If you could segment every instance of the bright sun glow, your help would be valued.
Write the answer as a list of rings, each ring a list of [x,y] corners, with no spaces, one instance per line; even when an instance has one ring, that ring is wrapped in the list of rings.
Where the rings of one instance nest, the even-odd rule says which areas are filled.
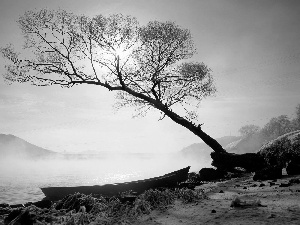
[[[115,56],[119,58],[120,62],[121,65],[125,64],[128,65],[132,63],[134,62],[132,61],[134,61],[132,57],[131,58],[132,49],[127,49],[123,46],[119,46],[118,48],[115,48]]]
[[[115,46],[114,47],[115,52],[114,52],[117,57],[118,55],[121,61],[126,60],[127,60],[128,56],[129,58],[132,52],[133,52],[134,46],[129,47],[127,44],[123,43],[122,44]]]
[[[118,57],[122,58],[120,57],[124,55],[124,49],[120,48],[116,48],[115,52],[117,56],[120,56]]]
[[[122,60],[126,59],[129,55],[130,54],[128,50],[126,51],[124,48],[120,47],[118,48],[116,48],[115,52],[116,56],[120,56],[118,57]]]

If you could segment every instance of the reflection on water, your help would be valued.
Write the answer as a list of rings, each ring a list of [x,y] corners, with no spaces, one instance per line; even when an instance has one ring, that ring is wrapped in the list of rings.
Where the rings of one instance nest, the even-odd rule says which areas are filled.
[[[147,159],[133,158],[125,160],[121,158],[102,159],[92,160],[62,160],[40,161],[34,162],[32,161],[0,160],[0,203],[4,203],[15,204],[38,201],[45,197],[40,188],[50,186],[64,186],[99,185],[110,183],[117,183],[143,179],[158,176],[189,166],[188,162],[180,161],[174,159],[157,157],[159,158]]]
[[[92,171],[90,173],[85,170],[80,171],[68,171],[68,172],[56,170],[50,173],[40,172],[36,172],[32,174],[19,172],[21,173],[11,173],[13,174],[5,173],[1,170],[0,175],[0,203],[5,203],[14,204],[39,201],[45,197],[40,188],[40,187],[55,186],[70,186],[93,185],[100,185],[108,183],[122,182],[131,180],[142,179],[142,174],[137,171],[129,171],[123,170],[123,172],[119,171],[104,173],[100,171],[97,174]]]

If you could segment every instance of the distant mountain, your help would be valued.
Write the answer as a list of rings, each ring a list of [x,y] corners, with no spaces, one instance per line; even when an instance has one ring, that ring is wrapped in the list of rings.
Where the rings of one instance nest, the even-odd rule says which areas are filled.
[[[145,158],[143,159],[152,158],[158,155],[154,153],[147,153],[131,152],[113,151],[103,151],[89,150],[85,150],[87,151],[82,151],[75,153],[73,153],[73,155],[77,155],[98,157],[104,158],[109,157],[118,157],[131,158]]]
[[[32,144],[20,138],[13,135],[0,134],[0,158],[3,159],[8,157],[12,158],[31,159],[36,159],[53,157],[57,155],[59,155],[59,153],[42,148]]]
[[[186,147],[179,152],[180,155],[185,158],[188,159],[192,160],[197,161],[203,166],[201,167],[210,167],[211,165],[212,160],[210,154],[213,150],[206,144],[203,142],[201,143],[195,143]],[[217,138],[216,140],[224,147],[228,145],[228,144],[236,141],[240,139],[240,137],[234,136],[224,136],[226,137]]]
[[[213,151],[208,145],[203,142],[201,143],[195,143],[186,147],[180,151],[185,155],[189,155],[190,154],[194,155],[195,154],[201,154],[206,151],[211,152]],[[231,143],[236,141],[240,139],[240,137],[236,136],[224,136],[226,137],[217,138],[216,140],[224,147]]]
[[[251,153],[256,153],[264,143],[264,140],[259,133],[258,134],[254,134],[250,136],[242,137],[241,137],[237,140],[231,143],[227,144],[224,148],[229,152],[238,153],[236,154]]]

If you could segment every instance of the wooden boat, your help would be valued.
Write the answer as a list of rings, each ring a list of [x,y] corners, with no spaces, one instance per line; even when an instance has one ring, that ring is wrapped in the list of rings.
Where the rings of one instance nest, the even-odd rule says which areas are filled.
[[[162,187],[167,188],[175,187],[181,182],[187,180],[190,166],[161,176],[148,179],[134,181],[130,182],[120,183],[101,185],[88,186],[66,187],[49,187],[41,188],[42,192],[46,195],[46,199],[55,201],[61,199],[65,196],[69,194],[73,194],[78,192],[87,195],[92,194],[101,195],[105,197],[110,197],[115,196],[122,192],[131,191],[135,192],[139,194],[143,193],[145,190],[158,188]]]

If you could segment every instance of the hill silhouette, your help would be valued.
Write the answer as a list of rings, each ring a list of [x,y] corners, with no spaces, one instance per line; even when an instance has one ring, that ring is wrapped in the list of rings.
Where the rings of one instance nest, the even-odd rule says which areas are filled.
[[[261,147],[264,143],[264,139],[259,133],[248,136],[242,137],[241,138],[225,146],[225,149],[229,152],[240,154],[247,153],[254,153],[258,152]]]
[[[50,158],[55,156],[59,154],[59,153],[39,147],[28,142],[20,138],[10,134],[0,134],[0,158],[3,159],[8,158],[29,159],[33,159]]]

